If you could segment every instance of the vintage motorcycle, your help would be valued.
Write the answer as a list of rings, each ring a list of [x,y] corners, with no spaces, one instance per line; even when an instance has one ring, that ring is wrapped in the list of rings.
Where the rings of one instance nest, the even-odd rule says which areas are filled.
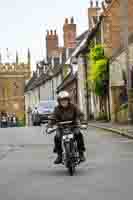
[[[63,151],[62,160],[62,164],[67,168],[70,175],[73,176],[76,168],[80,163],[80,158],[77,146],[77,142],[74,135],[73,130],[72,132],[74,126],[76,125],[72,125],[73,122],[71,121],[67,121],[63,122],[58,122],[56,127],[49,131],[48,127],[46,130],[47,135],[48,134],[51,134],[53,132],[58,128],[62,129],[62,145]],[[81,128],[79,129],[84,129],[84,130],[88,127],[85,125],[81,125],[77,127]]]

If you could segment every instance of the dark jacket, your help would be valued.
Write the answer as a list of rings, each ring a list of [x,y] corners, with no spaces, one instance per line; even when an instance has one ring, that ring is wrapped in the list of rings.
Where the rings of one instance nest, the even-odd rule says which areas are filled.
[[[63,108],[63,107],[59,105],[56,107],[55,108],[55,109],[51,117],[52,119],[56,119],[54,120],[50,120],[49,125],[54,125],[56,122],[61,121],[73,121],[73,122],[75,125],[78,120],[83,121],[84,119],[84,115],[82,111],[75,105],[71,103],[68,104],[70,105],[66,108]]]

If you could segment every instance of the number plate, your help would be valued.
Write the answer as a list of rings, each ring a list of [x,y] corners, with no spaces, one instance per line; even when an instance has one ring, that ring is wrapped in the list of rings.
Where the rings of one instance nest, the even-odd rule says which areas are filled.
[[[65,135],[63,136],[63,140],[72,139],[73,138],[73,134],[68,134],[70,135]]]

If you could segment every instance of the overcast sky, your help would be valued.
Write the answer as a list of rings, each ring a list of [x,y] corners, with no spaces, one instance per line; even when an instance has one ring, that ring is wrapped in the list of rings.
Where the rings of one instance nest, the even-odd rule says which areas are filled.
[[[64,21],[65,17],[69,17],[74,16],[77,27],[78,34],[87,29],[88,27],[87,9],[89,5],[90,0],[2,0],[0,6],[0,46],[4,62],[6,59],[6,48],[10,49],[9,50],[10,58],[12,61],[15,56],[15,51],[18,50],[22,61],[26,56],[27,52],[27,48],[30,48],[32,57],[32,62],[34,63],[41,58],[45,57],[45,35],[47,29],[56,29],[59,34],[61,43],[62,45],[62,34],[63,36],[62,28]]]

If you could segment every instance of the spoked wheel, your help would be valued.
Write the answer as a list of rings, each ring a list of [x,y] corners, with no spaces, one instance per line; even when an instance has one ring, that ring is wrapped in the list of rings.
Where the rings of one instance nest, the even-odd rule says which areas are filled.
[[[70,176],[73,176],[75,171],[75,165],[74,161],[71,156],[71,148],[70,143],[67,143],[66,146],[67,162],[68,162],[67,165],[67,166]]]

